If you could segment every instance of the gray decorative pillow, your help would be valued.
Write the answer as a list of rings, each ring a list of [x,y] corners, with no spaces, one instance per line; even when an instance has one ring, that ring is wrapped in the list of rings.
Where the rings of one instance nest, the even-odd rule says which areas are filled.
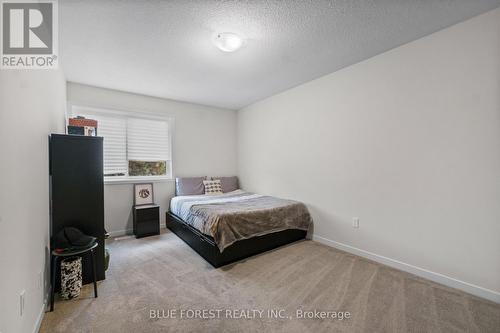
[[[191,195],[201,195],[205,194],[205,190],[203,182],[207,177],[186,177],[184,178],[176,178],[176,196]]]
[[[205,189],[205,194],[208,195],[212,195],[223,194],[220,180],[204,180],[203,182]]]
[[[225,193],[233,191],[239,189],[238,183],[238,179],[235,175],[231,177],[212,177],[212,180],[217,180],[217,179],[221,181],[221,185],[223,193]]]

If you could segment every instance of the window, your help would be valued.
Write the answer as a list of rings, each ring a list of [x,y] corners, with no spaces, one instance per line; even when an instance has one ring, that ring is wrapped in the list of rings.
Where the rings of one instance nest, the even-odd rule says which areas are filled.
[[[170,137],[172,120],[168,118],[156,117],[129,113],[76,106],[72,106],[70,117],[80,116],[97,120],[98,122],[97,135],[103,137],[104,159],[104,175],[106,181],[121,180],[132,180],[145,177],[152,178],[172,178],[171,141]]]

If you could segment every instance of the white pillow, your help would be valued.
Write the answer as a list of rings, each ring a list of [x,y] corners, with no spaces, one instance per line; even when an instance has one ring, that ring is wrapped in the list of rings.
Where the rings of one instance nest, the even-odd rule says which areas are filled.
[[[221,182],[218,178],[217,180],[204,180],[203,182],[205,189],[205,195],[214,195],[223,194]]]

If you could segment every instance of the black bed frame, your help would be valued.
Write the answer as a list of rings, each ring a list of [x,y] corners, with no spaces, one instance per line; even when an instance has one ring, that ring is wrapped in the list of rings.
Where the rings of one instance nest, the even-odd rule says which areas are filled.
[[[167,211],[166,216],[166,226],[213,266],[216,268],[242,259],[256,254],[264,252],[289,243],[305,238],[307,232],[303,230],[293,229],[289,229],[243,240],[237,241],[228,247],[221,253],[214,241],[213,238],[202,233],[198,230],[187,224],[179,217]]]

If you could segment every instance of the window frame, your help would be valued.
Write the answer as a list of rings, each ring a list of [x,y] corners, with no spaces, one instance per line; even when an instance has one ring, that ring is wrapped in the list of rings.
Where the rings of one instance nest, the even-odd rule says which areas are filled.
[[[68,102],[65,118],[65,131],[66,133],[70,117],[86,113],[107,116],[111,116],[127,118],[137,118],[141,119],[166,121],[168,126],[169,160],[167,160],[167,175],[155,176],[128,176],[128,162],[127,165],[127,175],[123,176],[104,176],[104,184],[122,184],[148,182],[167,182],[175,180],[173,164],[173,138],[175,118],[169,115],[157,115],[159,114],[144,111],[120,110],[104,107],[98,107],[77,103]],[[99,136],[99,129],[97,129],[97,136]]]

